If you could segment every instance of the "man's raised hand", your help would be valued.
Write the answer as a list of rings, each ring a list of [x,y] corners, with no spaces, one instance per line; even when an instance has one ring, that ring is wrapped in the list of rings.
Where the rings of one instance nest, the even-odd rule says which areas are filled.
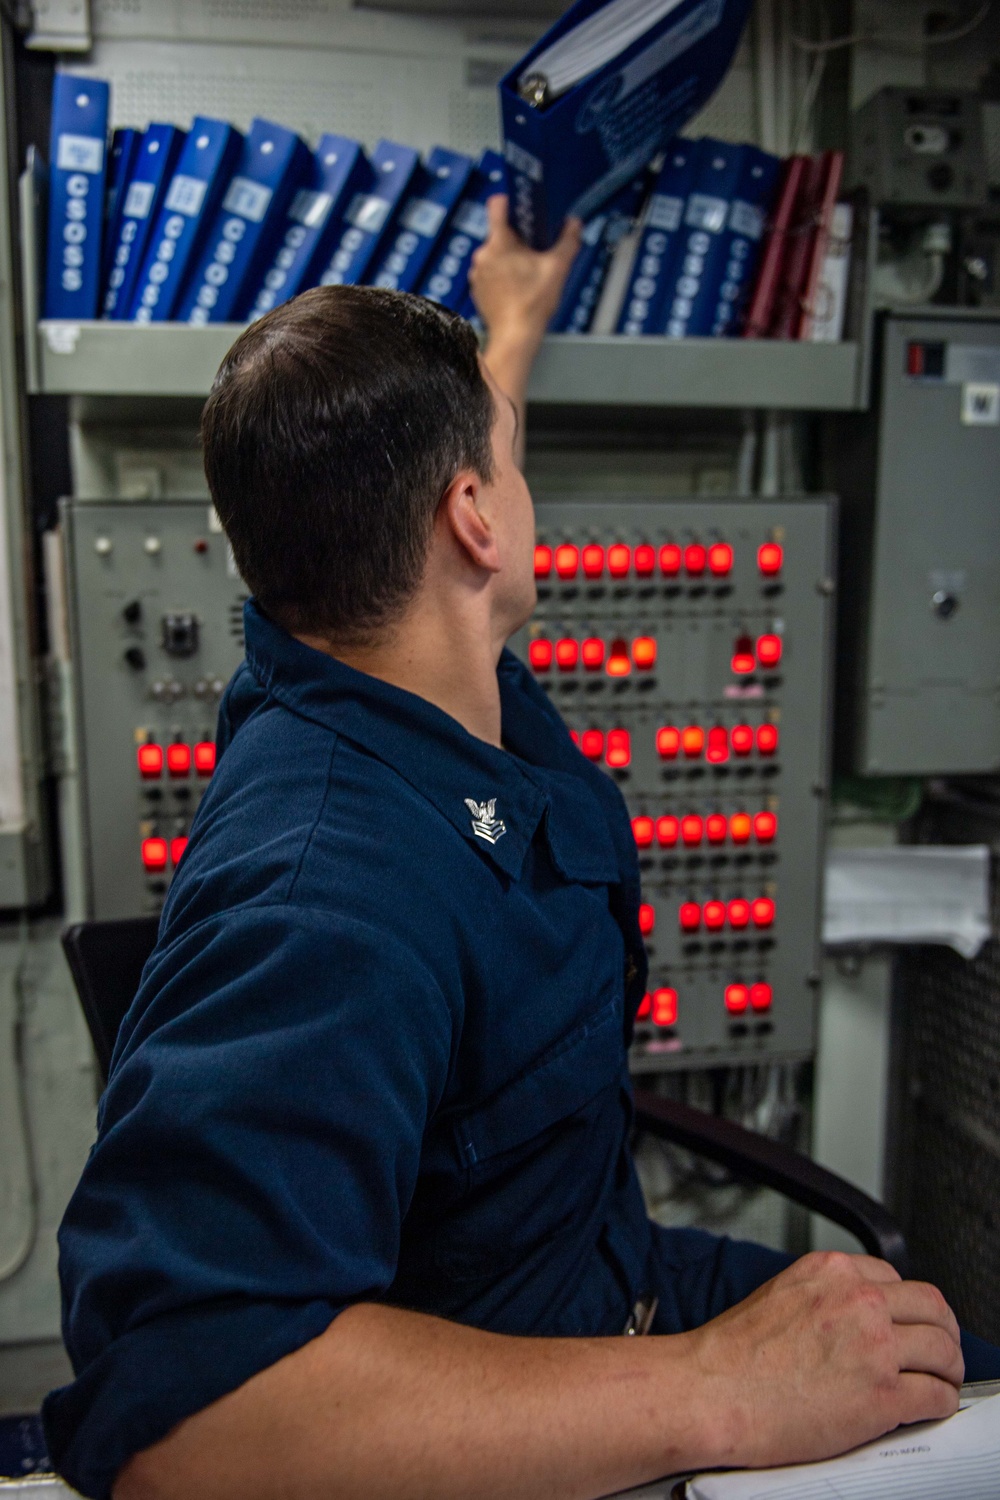
[[[504,195],[493,195],[486,202],[489,225],[487,239],[472,257],[469,281],[473,298],[493,341],[497,336],[541,339],[559,303],[567,276],[579,249],[582,225],[578,219],[567,219],[557,243],[548,251],[536,251],[526,246],[508,222],[508,198]]]

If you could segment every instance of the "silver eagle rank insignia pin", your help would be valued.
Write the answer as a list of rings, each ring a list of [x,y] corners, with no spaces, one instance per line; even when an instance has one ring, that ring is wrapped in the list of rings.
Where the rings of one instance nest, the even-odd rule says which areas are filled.
[[[472,829],[475,835],[494,845],[507,831],[504,821],[495,817],[496,799],[492,798],[481,804],[470,798],[464,798],[465,804],[472,815]]]

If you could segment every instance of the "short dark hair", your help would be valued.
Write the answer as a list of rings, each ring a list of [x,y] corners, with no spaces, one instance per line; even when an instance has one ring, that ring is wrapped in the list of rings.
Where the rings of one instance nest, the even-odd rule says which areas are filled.
[[[492,477],[493,398],[479,366],[476,335],[466,321],[419,296],[375,288],[334,286],[314,288],[265,315],[242,332],[221,365],[203,413],[201,429],[208,486],[242,577],[267,613],[288,630],[305,630],[348,642],[368,639],[397,615],[420,583],[438,502],[455,474],[468,467],[487,481]]]

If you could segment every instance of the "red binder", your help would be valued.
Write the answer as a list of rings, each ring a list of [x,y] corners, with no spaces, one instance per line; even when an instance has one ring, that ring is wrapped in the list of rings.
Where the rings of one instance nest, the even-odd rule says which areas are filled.
[[[805,280],[800,297],[799,314],[795,337],[799,339],[810,338],[812,321],[835,208],[843,174],[844,153],[840,151],[824,152],[825,174],[818,217],[813,227]]]
[[[758,338],[767,336],[788,245],[788,238],[794,209],[808,160],[806,156],[793,156],[785,164],[784,174],[776,205],[766,237],[755,282],[742,332],[743,337]]]

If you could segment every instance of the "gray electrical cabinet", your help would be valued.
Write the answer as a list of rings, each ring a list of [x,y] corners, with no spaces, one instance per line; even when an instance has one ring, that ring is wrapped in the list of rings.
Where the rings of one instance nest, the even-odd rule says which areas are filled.
[[[839,740],[845,763],[866,774],[948,774],[993,772],[1000,768],[1000,314],[966,316],[943,310],[940,315],[888,316],[883,320],[878,405],[872,416],[841,421],[834,430],[829,473],[843,501],[842,582],[845,594],[838,691]]]

